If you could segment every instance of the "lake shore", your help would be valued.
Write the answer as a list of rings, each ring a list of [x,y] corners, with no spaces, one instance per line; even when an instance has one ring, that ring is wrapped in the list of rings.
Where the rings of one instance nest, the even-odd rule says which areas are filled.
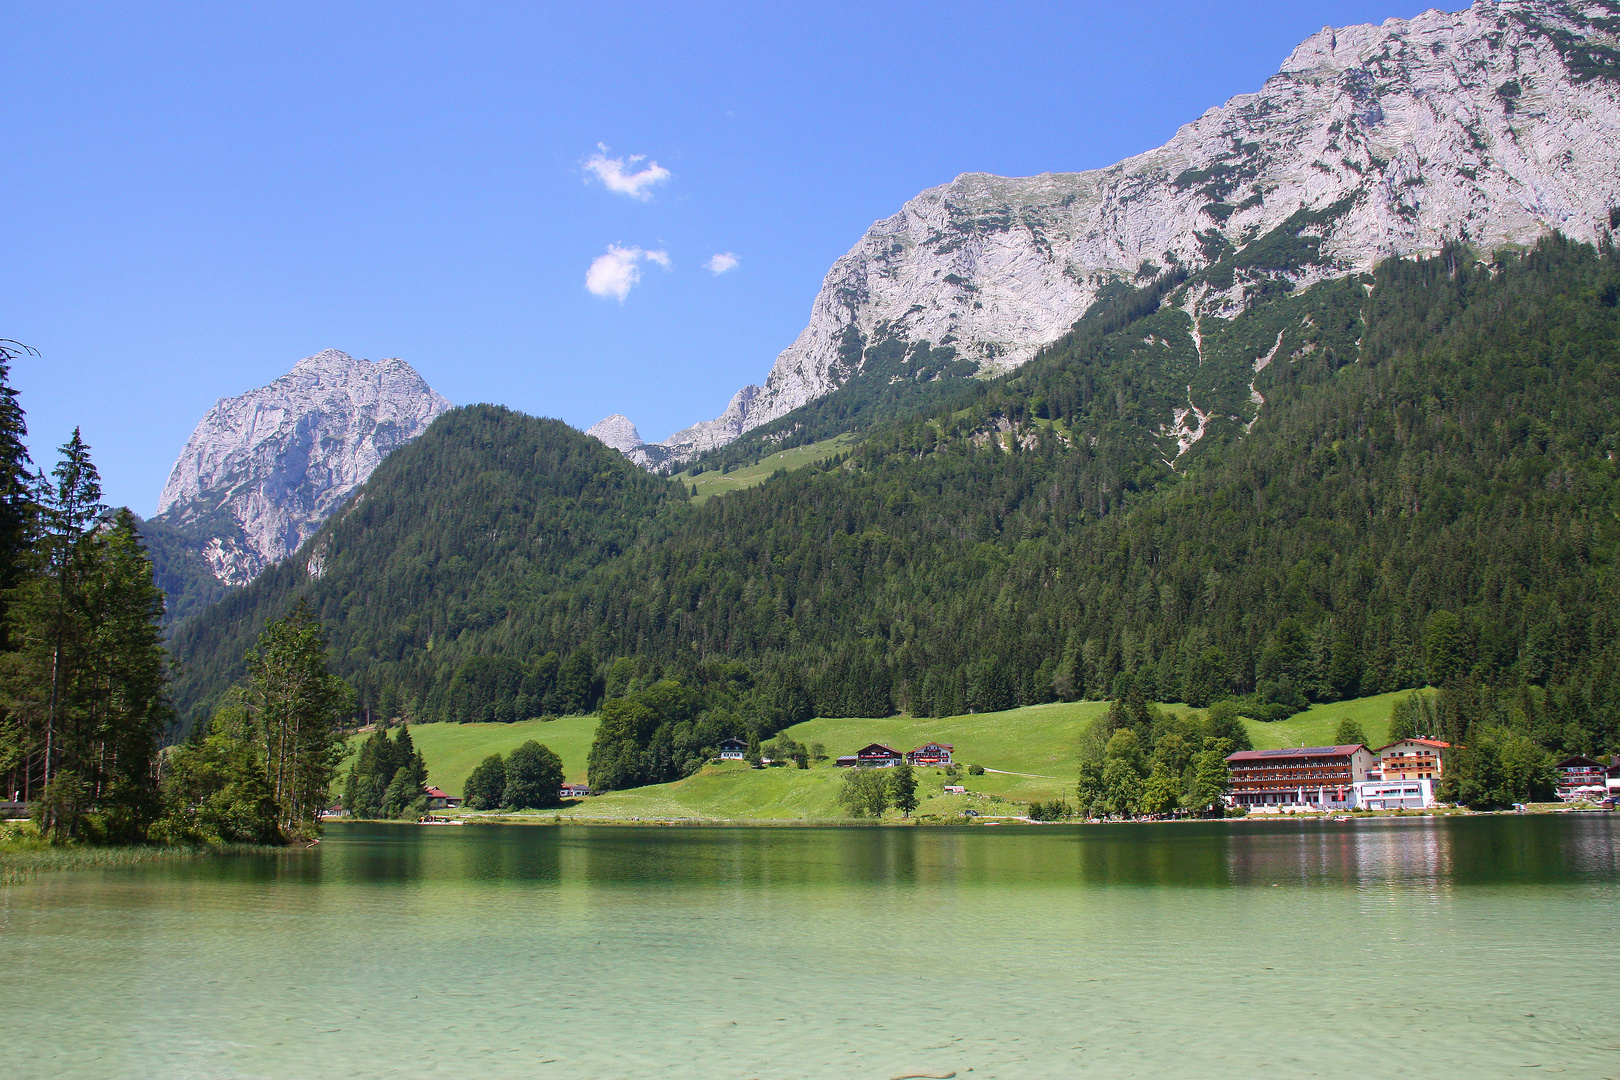
[[[583,825],[612,827],[771,828],[816,827],[898,827],[902,828],[1079,825],[1183,825],[1214,822],[1245,823],[1285,821],[1362,821],[1456,817],[1480,817],[1586,813],[1603,814],[1613,811],[1581,810],[1562,804],[1532,804],[1524,814],[1513,810],[1475,811],[1460,807],[1442,806],[1419,810],[1270,814],[1253,814],[1240,817],[1112,820],[1080,820],[1038,821],[1014,815],[986,815],[970,818],[921,815],[907,819],[888,817],[880,819],[839,817],[819,818],[733,818],[703,815],[607,816],[598,817],[568,812],[569,807],[522,812],[495,811],[440,814],[461,825],[507,825],[526,826]],[[370,822],[366,819],[332,818],[327,823],[361,823],[412,824],[408,822]],[[445,827],[441,824],[423,827]]]
[[[161,845],[112,845],[103,847],[49,844],[28,829],[11,828],[0,834],[0,886],[23,883],[42,873],[122,866],[158,861],[168,861],[214,855],[259,854],[284,851],[290,848],[251,845],[193,846]]]

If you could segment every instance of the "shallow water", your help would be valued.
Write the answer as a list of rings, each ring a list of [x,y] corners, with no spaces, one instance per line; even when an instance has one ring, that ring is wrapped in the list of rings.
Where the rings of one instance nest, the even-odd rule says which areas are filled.
[[[0,1076],[57,1078],[188,1077],[885,1077],[954,1071],[959,1077],[1373,1077],[1620,1076],[1620,830],[1614,816],[1039,827],[742,829],[336,826],[317,850],[48,875],[0,891]]]

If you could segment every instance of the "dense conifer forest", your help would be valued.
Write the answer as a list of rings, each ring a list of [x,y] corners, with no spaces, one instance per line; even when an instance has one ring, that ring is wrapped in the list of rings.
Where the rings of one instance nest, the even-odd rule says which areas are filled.
[[[393,456],[299,554],[174,632],[182,715],[203,716],[237,675],[241,655],[264,622],[304,595],[331,633],[334,666],[357,686],[362,713],[432,720],[500,719],[592,708],[674,678],[698,695],[718,695],[762,737],[806,711],[822,715],[950,714],[1076,697],[1239,702],[1249,715],[1283,715],[1306,704],[1435,683],[1446,688],[1435,725],[1455,738],[1489,720],[1555,751],[1614,752],[1620,659],[1613,563],[1620,522],[1616,468],[1620,270],[1615,255],[1552,237],[1531,252],[1486,262],[1460,247],[1297,292],[1275,270],[1314,254],[1288,248],[1270,266],[1220,264],[1195,277],[1172,271],[1102,302],[1070,334],[1012,376],[971,386],[875,425],[851,453],[696,507],[682,490],[563,425],[484,405],[455,411]],[[1233,318],[1190,320],[1187,297],[1233,276],[1248,284],[1247,307]],[[1196,403],[1197,439],[1161,427],[1166,411]],[[688,699],[665,692],[692,723],[702,714]],[[660,727],[644,718],[631,725],[645,741]]]

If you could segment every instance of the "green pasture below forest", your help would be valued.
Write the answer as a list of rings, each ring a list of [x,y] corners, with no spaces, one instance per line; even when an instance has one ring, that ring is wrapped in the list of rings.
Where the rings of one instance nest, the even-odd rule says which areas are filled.
[[[1108,711],[1108,702],[1049,703],[1001,712],[943,718],[815,719],[789,728],[786,733],[799,742],[822,745],[830,758],[811,769],[777,768],[755,770],[733,763],[711,766],[681,781],[602,795],[547,814],[612,819],[680,818],[810,820],[843,816],[835,796],[843,774],[829,760],[879,741],[904,752],[929,741],[951,743],[957,763],[991,769],[982,776],[961,775],[957,780],[970,794],[944,796],[941,770],[919,769],[919,815],[956,815],[970,806],[987,815],[1012,810],[990,804],[996,798],[1016,804],[1071,796],[1076,773],[1075,750],[1083,728]],[[532,720],[509,724],[433,724],[412,726],[411,735],[428,766],[430,782],[458,795],[470,771],[489,754],[505,754],[532,738],[560,755],[568,781],[583,782],[597,717],[575,716],[548,721]],[[1314,706],[1290,719],[1273,723],[1245,722],[1256,748],[1328,745],[1339,720],[1349,718],[1361,723],[1374,747],[1384,742],[1394,704],[1409,691]],[[1185,705],[1167,704],[1166,711],[1188,712]]]
[[[728,472],[710,470],[694,474],[684,472],[673,474],[672,478],[685,484],[689,489],[695,486],[697,491],[694,501],[700,503],[713,496],[752,487],[761,483],[778,470],[796,470],[840,453],[854,444],[854,435],[840,435],[822,441],[777,452],[761,459],[757,464],[735,468]]]
[[[439,723],[410,726],[411,739],[427,764],[429,783],[458,796],[474,767],[491,754],[507,755],[514,748],[532,739],[545,745],[562,759],[566,781],[585,782],[588,754],[598,720],[597,716],[571,716],[553,720],[530,720],[511,723],[479,723],[471,724]],[[352,753],[333,788],[342,791],[342,781],[353,758]],[[351,747],[357,747],[368,735],[351,736]]]

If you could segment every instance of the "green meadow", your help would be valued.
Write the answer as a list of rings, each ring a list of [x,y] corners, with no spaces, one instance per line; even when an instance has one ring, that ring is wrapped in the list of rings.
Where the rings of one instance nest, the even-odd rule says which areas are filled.
[[[1084,728],[1108,709],[1107,701],[1045,704],[1001,712],[933,719],[898,716],[879,719],[814,719],[787,729],[795,741],[822,745],[830,758],[852,753],[869,743],[882,742],[904,752],[929,741],[951,743],[958,764],[984,766],[983,776],[961,775],[955,782],[969,789],[967,795],[944,795],[941,770],[918,769],[919,793],[924,799],[917,816],[957,816],[969,806],[986,815],[1012,813],[1029,802],[1071,796],[1075,773],[1075,747]],[[778,768],[755,770],[736,762],[710,766],[682,781],[603,795],[538,815],[611,819],[816,820],[842,817],[836,798],[843,773],[828,760],[809,770]],[[509,724],[432,724],[411,727],[412,738],[428,764],[430,782],[456,795],[473,767],[493,752],[503,754],[533,738],[559,754],[569,781],[584,782],[596,717],[576,716],[547,721],[533,720]],[[1245,722],[1256,748],[1330,744],[1335,725],[1345,717],[1360,722],[1375,747],[1386,740],[1390,715],[1403,692],[1315,706],[1287,720],[1273,723]],[[1187,706],[1169,703],[1165,710],[1185,712]]]
[[[826,440],[781,451],[763,458],[756,464],[734,469],[727,473],[715,469],[694,474],[687,472],[675,473],[670,477],[698,490],[693,502],[701,503],[713,496],[753,487],[761,483],[778,470],[796,470],[838,454],[854,444],[855,438],[851,435],[840,435]]]
[[[429,783],[460,796],[464,782],[475,766],[492,753],[506,754],[519,745],[532,739],[546,745],[562,759],[566,779],[570,782],[585,782],[589,750],[597,723],[596,716],[572,716],[546,721],[536,719],[512,723],[464,724],[440,723],[410,726],[411,739],[428,765]],[[362,734],[351,737],[351,746],[356,746],[368,736]]]

